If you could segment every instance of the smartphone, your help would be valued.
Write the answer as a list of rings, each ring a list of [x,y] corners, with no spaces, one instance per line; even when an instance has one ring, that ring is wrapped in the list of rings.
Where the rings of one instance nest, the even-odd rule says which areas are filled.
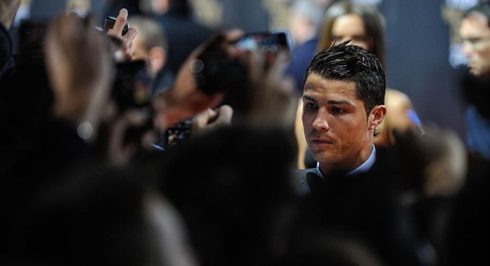
[[[254,33],[250,33],[246,34],[242,37],[236,42],[237,47],[243,50],[248,51],[252,51],[257,49],[261,49],[266,51],[266,68],[273,63],[278,52],[285,51],[290,57],[291,47],[291,37],[288,31],[283,30],[283,31],[260,32]]]
[[[131,110],[138,113],[145,121],[142,125],[129,127],[126,131],[123,139],[124,143],[129,143],[140,140],[143,135],[144,134],[153,128],[153,114],[151,106],[151,78],[147,63],[143,60],[136,60],[116,64],[116,77],[113,85],[111,97],[115,102],[120,113],[123,113],[128,110]]]
[[[291,51],[291,38],[289,32],[284,30],[279,31],[261,32],[254,33],[250,33],[246,34],[238,40],[237,39],[236,45],[241,49],[248,51],[252,51],[261,48],[267,51],[272,53],[276,53],[282,50],[285,51]]]
[[[146,108],[150,106],[151,94],[151,75],[147,63],[143,60],[137,60],[133,61],[118,63],[116,67],[116,77],[112,91],[112,96],[115,101],[118,108],[122,111],[133,108],[141,109],[142,108]]]
[[[186,120],[179,123],[174,126],[167,129],[164,135],[164,147],[166,150],[179,144],[186,143],[189,139],[189,138],[191,131],[191,126],[192,120]]]
[[[115,24],[117,19],[116,17],[109,16],[105,18],[104,25],[104,32],[106,32],[107,33],[111,28],[112,30]],[[125,26],[124,26],[122,34],[123,36],[128,32],[129,28],[129,23],[126,22]]]
[[[202,68],[202,71],[195,73],[195,78],[201,92],[207,95],[213,95],[217,93],[226,92],[232,88],[236,88],[238,84],[246,84],[248,79],[246,66],[238,60],[228,58],[223,53],[212,51],[206,51],[200,55],[198,59],[202,61],[206,67]],[[265,70],[273,63],[279,51],[283,51],[290,52],[291,42],[289,31],[272,31],[270,32],[264,32],[250,33],[246,34],[233,43],[237,48],[246,51],[253,51],[257,49],[262,49],[266,51],[265,55],[266,59],[264,66]]]

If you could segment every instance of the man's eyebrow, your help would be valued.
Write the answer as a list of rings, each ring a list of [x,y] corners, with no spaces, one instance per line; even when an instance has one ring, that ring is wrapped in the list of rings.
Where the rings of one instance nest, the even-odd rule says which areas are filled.
[[[317,102],[317,100],[312,97],[307,95],[303,95],[302,98],[310,101]]]
[[[350,102],[346,100],[334,101],[336,100],[330,100],[326,102],[328,103],[326,104],[337,105],[348,105],[352,106],[354,105]],[[306,100],[312,101],[313,102],[317,102],[317,101],[314,97],[307,95],[303,95],[302,98]]]
[[[341,101],[337,101],[331,100],[326,102],[329,104],[338,105],[352,105],[350,106],[354,105],[350,102],[345,100]]]

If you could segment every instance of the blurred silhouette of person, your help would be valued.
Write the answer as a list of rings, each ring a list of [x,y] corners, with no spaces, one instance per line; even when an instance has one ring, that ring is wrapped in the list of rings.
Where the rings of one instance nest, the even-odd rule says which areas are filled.
[[[13,45],[11,37],[8,31],[9,30],[14,19],[17,11],[20,6],[21,2],[20,0],[10,0],[4,1],[0,4],[0,79],[3,74],[12,68],[13,60]]]
[[[466,11],[463,17],[459,31],[462,41],[463,54],[468,58],[468,65],[470,73],[477,78],[467,78],[464,85],[467,96],[469,100],[469,104],[466,110],[466,118],[467,134],[466,139],[467,145],[470,151],[487,159],[490,159],[490,112],[487,104],[490,99],[490,91],[488,88],[490,76],[490,43],[488,40],[490,37],[490,3],[487,1],[483,1]]]
[[[162,191],[182,215],[190,233],[191,240],[201,265],[267,265],[284,252],[284,233],[287,229],[293,196],[293,188],[289,173],[294,154],[291,139],[281,130],[259,130],[251,127],[236,126],[234,127],[222,128],[205,135],[188,144],[168,150],[163,169]]]
[[[116,17],[121,9],[125,8],[127,10],[129,14],[134,15],[141,15],[142,11],[140,7],[140,0],[105,0],[105,5],[103,11],[103,18],[107,17],[108,16]]]
[[[193,19],[191,6],[187,0],[170,0],[170,3],[168,11],[162,15],[156,17],[158,21],[162,24],[166,32],[168,39],[168,59],[164,69],[175,76],[181,66],[193,50],[209,38],[210,38],[213,32],[214,31],[198,23]]]
[[[387,265],[382,259],[370,240],[366,239],[361,234],[353,232],[351,228],[348,233],[346,228],[341,226],[326,226],[322,228],[308,228],[295,238],[288,252],[279,265],[284,266],[304,265],[311,266],[331,265],[334,266],[380,266]]]
[[[157,15],[155,16],[160,16],[164,14],[169,10],[170,6],[172,0],[140,0],[140,6],[141,4],[143,10],[148,14]]]
[[[0,5],[0,22],[6,29],[10,29],[16,14],[21,4],[21,0],[4,0]]]
[[[152,93],[154,94],[161,90],[170,87],[173,81],[172,76],[170,73],[163,71],[165,65],[168,57],[168,40],[165,31],[157,21],[150,17],[132,16],[129,20],[130,25],[138,30],[138,34],[134,40],[134,50],[132,59],[136,60],[140,59],[148,62],[152,78],[153,78]]]
[[[108,167],[98,164],[80,164],[58,181],[50,181],[33,188],[34,190],[27,189],[18,197],[24,197],[25,205],[21,205],[13,219],[14,223],[8,234],[12,236],[10,244],[13,251],[7,258],[21,265],[85,265],[92,264],[117,265],[173,265],[190,266],[197,265],[187,240],[186,230],[178,214],[173,208],[155,189],[152,178],[144,171],[135,167]]]
[[[10,35],[5,27],[0,23],[0,78],[8,71],[12,68],[13,60],[13,46],[12,41]]]
[[[297,89],[302,93],[305,71],[309,63],[316,53],[318,42],[318,34],[323,21],[324,13],[331,1],[303,0],[298,0],[294,2],[292,9],[292,15],[289,26],[294,42],[294,48],[292,49],[291,60],[285,72],[295,79]]]
[[[490,98],[490,46],[489,42],[490,34],[490,1],[480,1],[475,6],[467,10],[463,15],[459,32],[462,39],[463,54],[467,57],[470,76],[465,77],[462,84],[468,103],[466,111],[466,143],[469,151],[468,174],[465,186],[456,199],[454,209],[447,229],[446,246],[446,265],[457,265],[488,264],[490,260],[486,252],[490,247],[489,229],[487,225],[490,221],[489,209],[490,171],[490,109],[488,105]]]

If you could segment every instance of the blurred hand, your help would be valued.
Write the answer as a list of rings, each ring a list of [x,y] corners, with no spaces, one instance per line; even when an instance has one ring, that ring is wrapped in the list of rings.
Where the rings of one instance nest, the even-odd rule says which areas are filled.
[[[261,126],[268,126],[293,127],[295,119],[297,102],[298,96],[296,95],[295,84],[292,78],[284,76],[284,66],[288,59],[287,54],[284,52],[278,54],[275,60],[268,70],[264,72],[266,61],[266,55],[264,51],[257,50],[251,54],[248,64],[250,80],[251,100],[251,108],[247,118],[250,123]]]
[[[146,128],[145,125],[149,118],[140,111],[136,109],[132,109],[127,111],[108,121],[107,127],[109,135],[107,137],[107,153],[108,161],[114,164],[122,164],[126,163],[134,156],[136,152],[142,148],[149,148],[156,140],[156,136],[154,130],[151,128]],[[133,133],[130,137],[127,133],[133,130]]]
[[[213,131],[219,128],[231,125],[231,122],[233,113],[233,109],[228,105],[224,105],[216,110],[208,109],[198,114],[193,118],[192,123],[191,130],[192,138],[196,138],[203,135]]]
[[[129,27],[128,31],[123,37],[123,30],[128,20],[128,10],[124,8],[120,10],[114,26],[111,30],[109,30],[107,34],[121,40],[122,44],[121,45],[121,50],[117,51],[115,57],[117,61],[131,60],[133,54],[134,48],[133,40],[137,36],[138,32],[136,28],[132,27]]]
[[[105,108],[109,99],[114,67],[110,56],[106,51],[106,38],[99,32],[95,30],[92,19],[81,18],[74,14],[63,16],[54,20],[48,31],[45,48],[47,69],[49,77],[55,98],[54,109],[54,115],[71,120],[76,123],[84,123],[90,127],[92,132],[96,132]]]
[[[223,33],[219,33],[214,36],[208,41],[193,51],[181,68],[177,76],[173,87],[167,91],[160,93],[154,97],[153,105],[156,112],[156,123],[160,129],[164,129],[171,125],[176,123],[206,109],[215,107],[223,98],[223,94],[219,93],[212,95],[207,95],[200,91],[194,77],[194,65],[200,54],[211,50],[215,51],[218,50],[224,53],[230,58],[237,58],[244,54],[230,44],[241,36],[243,33],[237,29]]]
[[[0,23],[2,23],[7,30],[10,29],[12,23],[14,19],[18,9],[19,8],[21,4],[21,0],[4,0],[0,1]]]
[[[446,196],[453,195],[459,191],[464,184],[467,171],[466,149],[462,141],[454,132],[440,129],[435,126],[424,126],[425,134],[421,135],[419,130],[415,129],[410,129],[404,132],[394,131],[397,143],[403,157],[403,161],[408,167],[415,168],[417,173],[422,174],[422,190],[426,196]]]

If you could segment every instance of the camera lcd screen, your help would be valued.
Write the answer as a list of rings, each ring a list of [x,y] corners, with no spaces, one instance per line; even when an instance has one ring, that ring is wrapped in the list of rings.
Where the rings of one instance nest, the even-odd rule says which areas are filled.
[[[241,49],[248,51],[252,51],[257,49],[262,48],[269,52],[273,53],[277,53],[281,50],[289,51],[290,49],[287,34],[286,32],[262,32],[258,33],[253,33],[247,34],[238,40],[236,44]]]
[[[145,61],[139,60],[121,63],[117,64],[116,78],[113,89],[113,97],[116,101],[116,103],[121,110],[124,110],[132,108],[137,108],[149,106],[151,94],[151,90],[150,86],[151,82],[151,77]]]
[[[190,134],[191,130],[191,120],[186,120],[179,123],[173,127],[168,128],[166,132],[165,133],[165,142],[164,147],[167,149],[177,145],[181,143],[186,143]]]

